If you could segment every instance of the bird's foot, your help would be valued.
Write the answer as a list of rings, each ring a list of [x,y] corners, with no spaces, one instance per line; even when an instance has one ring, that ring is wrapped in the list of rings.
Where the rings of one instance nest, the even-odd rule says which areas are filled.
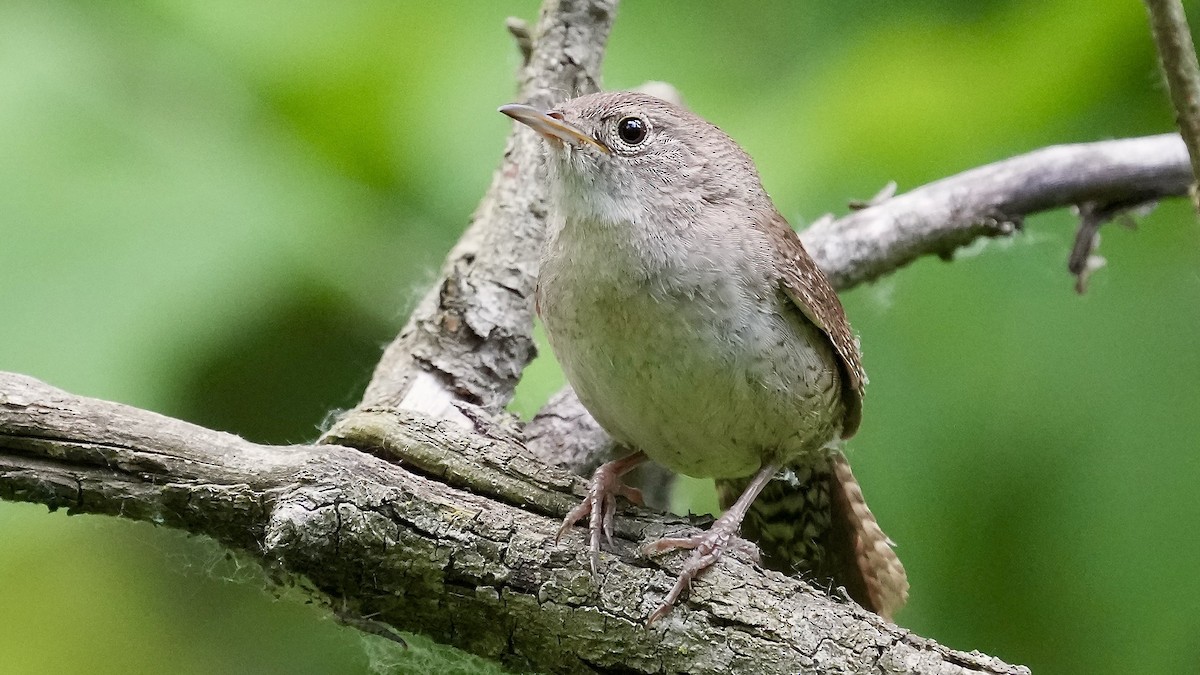
[[[615,497],[619,495],[639,506],[644,503],[641,491],[624,484],[619,477],[646,459],[640,452],[629,457],[606,463],[597,468],[590,481],[585,498],[580,504],[567,514],[556,536],[556,544],[576,522],[589,515],[589,537],[590,564],[593,574],[598,570],[601,535],[612,545],[613,523],[616,507]]]
[[[693,579],[717,561],[726,550],[738,550],[748,554],[757,564],[760,560],[759,548],[753,543],[738,536],[741,518],[733,517],[727,512],[705,532],[687,538],[664,538],[642,546],[642,554],[655,555],[678,549],[689,549],[693,551],[676,582],[660,606],[647,619],[647,627],[669,613],[685,588],[689,588]]]

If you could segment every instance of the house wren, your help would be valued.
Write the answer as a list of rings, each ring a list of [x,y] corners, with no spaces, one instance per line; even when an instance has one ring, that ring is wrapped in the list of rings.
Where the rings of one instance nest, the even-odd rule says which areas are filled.
[[[514,103],[499,110],[542,135],[548,146],[546,165],[551,197],[549,227],[536,294],[536,308],[563,371],[587,410],[616,440],[636,452],[599,468],[590,482],[588,498],[565,519],[560,535],[588,515],[593,570],[603,535],[611,538],[615,494],[637,500],[637,492],[621,483],[620,476],[648,458],[689,476],[716,478],[724,512],[707,531],[694,537],[663,539],[643,547],[650,554],[678,548],[693,549],[681,576],[649,621],[665,615],[694,578],[731,546],[747,547],[738,530],[758,541],[768,565],[845,587],[860,604],[888,618],[906,601],[908,585],[902,566],[870,511],[838,445],[859,428],[865,379],[858,346],[836,294],[766,194],[751,158],[725,133],[686,110],[656,98],[634,93],[599,93],[572,99],[547,112]]]

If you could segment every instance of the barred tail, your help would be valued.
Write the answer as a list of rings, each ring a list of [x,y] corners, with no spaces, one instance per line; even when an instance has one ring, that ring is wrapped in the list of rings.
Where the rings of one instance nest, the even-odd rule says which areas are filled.
[[[743,523],[742,535],[758,543],[766,567],[789,574],[799,573],[818,582],[843,586],[856,602],[890,620],[906,602],[909,586],[903,566],[893,550],[891,540],[885,535],[865,502],[862,492],[843,454],[836,451],[825,461],[788,467],[772,480],[752,505]],[[718,480],[717,486],[722,508],[727,508],[743,491],[746,480]]]

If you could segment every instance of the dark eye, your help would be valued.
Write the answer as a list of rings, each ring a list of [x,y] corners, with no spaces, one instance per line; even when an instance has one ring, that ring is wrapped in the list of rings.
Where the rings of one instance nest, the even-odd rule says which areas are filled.
[[[636,117],[627,117],[620,120],[617,125],[617,131],[620,138],[626,143],[630,145],[637,145],[644,141],[647,135],[647,126],[644,120]]]

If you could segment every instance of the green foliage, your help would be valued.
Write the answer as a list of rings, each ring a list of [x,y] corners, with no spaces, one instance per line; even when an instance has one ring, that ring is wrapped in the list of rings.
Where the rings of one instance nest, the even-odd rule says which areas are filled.
[[[377,357],[463,227],[498,161],[510,123],[493,110],[511,99],[518,56],[501,23],[508,14],[534,18],[537,2],[297,2],[8,0],[0,11],[0,367],[33,375],[74,392],[122,401],[274,443],[311,440],[327,411],[354,403]],[[900,623],[957,648],[982,650],[1048,673],[1186,672],[1200,659],[1200,582],[1194,570],[1200,545],[1185,529],[1196,521],[1200,425],[1200,229],[1185,203],[1175,201],[1142,220],[1136,232],[1109,227],[1101,251],[1111,263],[1079,298],[1064,268],[1074,223],[1065,212],[1033,218],[1020,238],[973,247],[950,264],[930,259],[845,297],[871,376],[864,427],[848,449],[870,501],[909,569],[914,593]],[[781,210],[800,225],[897,179],[902,189],[1046,144],[1156,133],[1173,126],[1140,2],[1071,0],[697,3],[626,2],[612,39],[605,84],[620,89],[656,78],[677,84],[693,108],[722,126],[750,150]],[[256,571],[241,570],[210,543],[111,519],[47,515],[38,507],[0,503],[0,673],[313,672],[480,672],[483,667],[417,640],[408,652],[380,645],[300,602],[276,602]],[[562,380],[551,358],[533,364],[514,408],[529,415]],[[711,509],[707,485],[690,483],[677,505]]]

